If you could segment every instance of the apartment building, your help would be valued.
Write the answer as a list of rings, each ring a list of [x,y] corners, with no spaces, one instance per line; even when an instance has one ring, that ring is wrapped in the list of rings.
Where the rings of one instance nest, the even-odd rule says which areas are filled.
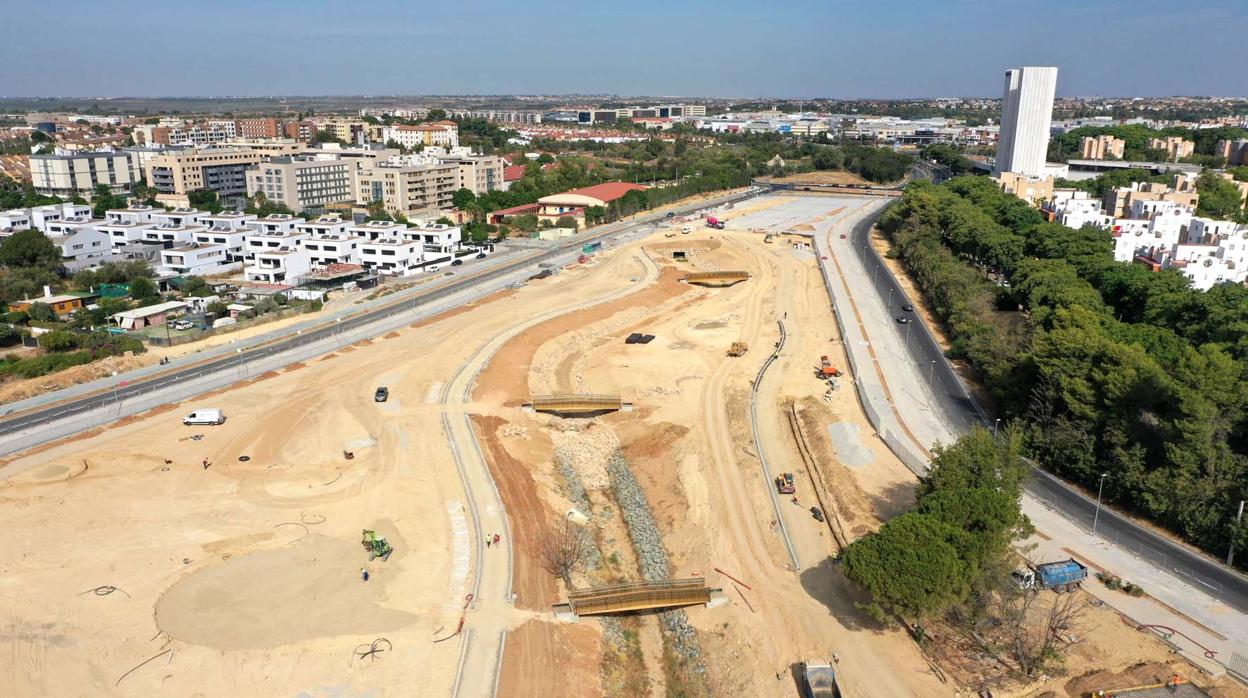
[[[288,122],[283,126],[284,134],[287,138],[294,139],[305,143],[312,141],[317,132],[317,125],[313,122],[309,121]]]
[[[282,125],[276,118],[247,118],[234,120],[235,136],[247,139],[270,138],[277,138],[282,135],[283,129]]]
[[[435,165],[395,166],[382,166],[360,170],[357,174],[357,190],[356,201],[364,203],[380,200],[387,212],[410,217],[414,214],[452,208],[452,196],[459,187],[460,177],[458,165],[451,163],[440,163]]]
[[[454,154],[436,156],[439,161],[444,164],[454,164],[458,169],[458,188],[466,188],[478,195],[503,188],[505,167],[501,157],[490,155]]]
[[[433,146],[448,148],[458,147],[458,124],[452,121],[440,121],[432,124],[408,125],[397,125],[383,128],[381,136],[383,141],[388,144],[393,142],[404,148],[413,148]]]
[[[1161,183],[1146,182],[1142,183],[1132,183],[1129,187],[1115,188],[1106,194],[1104,210],[1110,215],[1117,217],[1125,216],[1134,202],[1149,200],[1174,202],[1195,210],[1199,200],[1199,196],[1190,180],[1179,175],[1172,180],[1172,186]]]
[[[477,118],[499,123],[526,124],[542,124],[543,115],[540,111],[524,110],[454,110],[449,113],[458,118]]]
[[[68,198],[93,195],[99,185],[106,185],[113,194],[129,191],[137,181],[132,176],[128,157],[124,152],[101,151],[66,154],[32,154],[29,158],[32,185],[39,194]]]
[[[1148,142],[1148,148],[1158,150],[1165,151],[1167,161],[1176,162],[1183,158],[1191,156],[1194,152],[1195,143],[1180,136],[1167,136],[1162,138],[1151,138]]]
[[[993,175],[994,178],[1005,193],[1013,194],[1026,201],[1033,203],[1038,203],[1052,198],[1053,192],[1054,178],[1050,176],[1030,176],[1010,171],[1002,171]]]
[[[208,128],[217,130],[226,133],[229,139],[233,139],[238,137],[237,122],[233,120],[209,120],[207,123]]]
[[[355,201],[356,192],[356,165],[331,155],[320,156],[277,157],[248,170],[246,174],[246,192],[249,197],[261,192],[271,202],[283,204],[293,211],[323,211],[327,204]]]
[[[1081,141],[1082,158],[1095,160],[1110,159],[1123,159],[1125,150],[1125,141],[1108,134],[1092,137],[1084,137]]]
[[[705,105],[674,104],[643,107],[638,106],[615,109],[599,109],[583,110],[576,112],[576,122],[583,124],[610,124],[621,118],[634,119],[701,117],[706,115]]]
[[[241,149],[196,149],[166,153],[152,158],[146,165],[146,177],[148,184],[158,192],[157,199],[174,203],[187,203],[187,195],[193,191],[204,190],[214,191],[222,198],[239,197],[247,194],[246,177],[246,168],[258,165],[261,160],[261,154]]]
[[[366,132],[367,124],[362,121],[343,119],[322,119],[315,122],[318,132],[326,132],[335,138],[346,143],[358,143],[362,134]]]
[[[1235,141],[1225,140],[1216,141],[1214,154],[1218,157],[1225,159],[1227,166],[1236,166],[1248,164],[1248,140],[1237,140]]]

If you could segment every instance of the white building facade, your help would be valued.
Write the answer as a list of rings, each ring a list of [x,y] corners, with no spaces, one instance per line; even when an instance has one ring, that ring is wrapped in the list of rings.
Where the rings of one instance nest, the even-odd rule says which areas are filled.
[[[1022,67],[1006,70],[1000,131],[996,156],[995,172],[1013,172],[1032,177],[1044,177],[1057,77],[1057,67]]]

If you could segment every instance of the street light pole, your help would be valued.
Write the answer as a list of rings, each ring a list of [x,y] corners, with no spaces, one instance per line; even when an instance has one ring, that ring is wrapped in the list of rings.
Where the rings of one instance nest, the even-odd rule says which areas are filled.
[[[1105,479],[1108,473],[1102,473],[1098,488],[1098,494],[1096,510],[1094,514],[1094,522],[1092,532],[1095,536],[1099,519],[1099,512],[1101,505],[1101,500],[1102,496],[1104,479]]]
[[[888,308],[891,313],[891,296],[893,292],[895,289],[890,288],[888,298]]]
[[[994,424],[994,429],[993,434],[995,438],[998,434],[999,430],[999,425],[1001,421],[1001,418],[996,418]]]
[[[933,389],[934,370],[936,362],[935,360],[931,360],[930,364],[929,375],[929,390]]]

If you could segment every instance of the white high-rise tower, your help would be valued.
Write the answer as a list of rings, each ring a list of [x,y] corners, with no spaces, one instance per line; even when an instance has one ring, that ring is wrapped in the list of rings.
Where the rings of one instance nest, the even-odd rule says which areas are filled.
[[[1005,83],[995,168],[996,173],[1012,172],[1034,177],[1044,177],[1057,75],[1057,67],[1021,67],[1005,71]]]

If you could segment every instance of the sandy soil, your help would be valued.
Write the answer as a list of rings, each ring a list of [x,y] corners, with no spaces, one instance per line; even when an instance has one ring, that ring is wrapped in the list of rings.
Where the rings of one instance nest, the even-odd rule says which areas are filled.
[[[838,549],[831,530],[804,511],[816,498],[843,520],[849,537],[858,537],[909,506],[914,482],[871,434],[846,375],[834,391],[813,375],[820,354],[847,366],[812,256],[781,239],[769,245],[746,232],[701,230],[673,241],[657,234],[541,281],[352,347],[0,463],[0,523],[11,541],[0,549],[0,675],[15,677],[14,695],[446,695],[452,682],[463,638],[450,638],[460,619],[472,569],[464,497],[441,425],[440,390],[474,351],[527,319],[626,287],[643,274],[636,255],[646,254],[661,268],[656,280],[617,300],[559,315],[508,340],[479,375],[469,408],[511,521],[515,550],[516,625],[510,629],[500,681],[502,695],[662,695],[672,687],[655,615],[620,620],[623,640],[608,642],[601,622],[557,623],[548,608],[567,592],[539,560],[538,540],[572,505],[552,455],[558,444],[579,446],[576,468],[586,483],[601,566],[576,572],[577,586],[638,579],[637,560],[602,472],[606,456],[621,447],[645,491],[678,577],[703,575],[730,598],[726,606],[690,609],[715,695],[792,696],[791,664],[837,652],[844,696],[954,695],[958,687],[938,681],[912,642],[898,630],[878,627],[854,607],[858,599],[830,558]],[[790,331],[784,350],[759,388],[760,437],[772,468],[795,471],[802,507],[783,501],[776,520],[748,424],[750,383],[779,334],[778,321]],[[563,420],[518,409],[531,393],[560,390],[621,393],[636,409],[589,420]],[[1115,635],[1077,667],[1120,669],[1126,656],[1156,656],[1134,646],[1131,632]],[[684,270],[743,269],[753,278],[725,289],[679,284]],[[221,407],[230,419],[220,428],[184,428],[177,416],[201,406]],[[389,561],[369,561],[358,539],[363,527],[385,534],[396,549]],[[789,532],[801,566],[794,570],[779,533],[780,521]],[[635,330],[657,335],[649,345],[624,345],[622,339]],[[388,651],[363,660],[352,652],[375,641]],[[734,340],[750,344],[745,357],[729,358],[724,352]],[[389,403],[371,401],[377,384],[391,388]],[[809,469],[797,445],[799,431],[814,458]],[[675,247],[696,251],[687,263],[670,259]]]
[[[795,174],[778,177],[767,178],[767,181],[779,183],[794,183],[799,182],[834,185],[845,184],[866,184],[874,186],[874,183],[864,179],[853,173],[845,171],[814,171],[806,173]]]

